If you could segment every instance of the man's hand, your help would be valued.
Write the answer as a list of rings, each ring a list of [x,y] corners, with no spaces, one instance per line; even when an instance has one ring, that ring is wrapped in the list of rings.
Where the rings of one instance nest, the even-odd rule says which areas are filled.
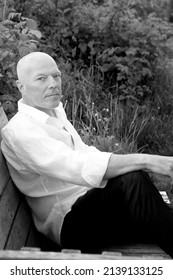
[[[147,159],[147,169],[151,171],[151,172],[158,173],[160,174],[169,176],[172,180],[173,182],[173,157],[162,156],[154,155],[146,155]]]

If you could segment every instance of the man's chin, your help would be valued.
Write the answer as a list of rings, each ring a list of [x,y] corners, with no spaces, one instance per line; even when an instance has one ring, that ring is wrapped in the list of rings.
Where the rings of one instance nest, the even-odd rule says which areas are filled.
[[[58,107],[61,101],[62,100],[58,100],[57,103],[56,101],[52,108],[54,108]]]

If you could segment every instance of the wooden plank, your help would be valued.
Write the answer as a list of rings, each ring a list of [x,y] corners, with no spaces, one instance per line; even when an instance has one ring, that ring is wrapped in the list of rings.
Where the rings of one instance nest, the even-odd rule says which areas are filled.
[[[40,251],[41,251],[41,249],[37,247],[22,247],[21,250],[24,251],[28,251],[32,252],[35,251],[33,252]]]
[[[5,246],[5,249],[16,250],[18,250],[25,245],[27,239],[28,233],[30,226],[31,219],[30,212],[27,206],[23,196],[21,196],[21,199],[20,204],[17,210],[17,212],[13,221],[13,222],[9,235],[8,240]]]
[[[1,195],[9,179],[9,173],[6,165],[5,160],[2,154],[1,149],[0,147],[0,195]],[[0,102],[0,130],[1,132],[1,130],[8,122],[8,120],[1,104]],[[0,132],[0,141],[1,143],[2,138]]]
[[[134,255],[136,256],[141,255],[151,255],[160,256],[167,259],[170,259],[170,256],[163,251],[158,245],[154,244],[132,244],[128,245],[126,244],[124,245],[119,245],[109,248],[105,249],[106,252],[115,252],[120,253],[123,255],[129,255],[127,256]]]
[[[8,122],[7,116],[6,115],[3,109],[1,102],[0,103],[0,132],[1,130]],[[1,139],[1,134],[0,137],[0,142],[2,138]]]
[[[31,223],[31,226],[28,238],[25,246],[28,247],[37,247],[41,248],[42,251],[47,251],[60,252],[61,250],[61,246],[52,241],[42,234],[43,233],[38,232],[33,223]]]
[[[24,259],[31,260],[29,259],[38,260],[46,260],[44,259],[51,260],[107,260],[137,260],[159,260],[168,259],[166,258],[158,255],[132,256],[126,256],[115,253],[95,254],[86,254],[76,253],[73,251],[68,253],[58,252],[54,252],[28,251],[18,251],[0,250],[0,259],[4,259],[6,260],[13,259],[20,260]]]
[[[29,247],[40,247],[40,241],[39,237],[38,232],[33,223],[33,221],[31,221],[30,226],[28,233],[27,239],[25,244],[24,245],[24,246]]]
[[[119,251],[123,253],[123,252],[128,253],[140,253],[147,254],[153,252],[151,253],[158,254],[165,253],[160,247],[155,244],[126,244],[124,245],[119,245],[109,248],[106,249],[109,251],[114,251],[118,252]]]
[[[0,249],[3,249],[5,245],[7,238],[9,232],[18,206],[19,201],[19,197],[17,192],[13,185],[12,180],[10,180],[4,192],[2,197],[0,199]]]
[[[9,172],[5,162],[5,160],[0,150],[0,196],[1,196],[10,178]]]

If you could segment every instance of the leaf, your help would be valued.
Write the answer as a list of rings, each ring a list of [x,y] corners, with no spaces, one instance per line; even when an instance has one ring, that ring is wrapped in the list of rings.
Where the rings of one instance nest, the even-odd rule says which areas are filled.
[[[30,41],[29,40],[28,45],[29,49],[32,51],[36,51],[37,47],[37,46],[34,42]]]
[[[144,96],[144,92],[141,90],[143,89],[139,90],[138,89],[137,94],[140,95],[142,98]]]
[[[21,41],[25,41],[28,40],[28,36],[25,34],[20,34],[20,39]]]
[[[73,50],[72,48],[72,57],[74,58],[76,55],[76,46]]]
[[[124,78],[125,77],[120,74],[118,74],[117,79],[117,81],[120,81],[124,79]]]
[[[25,46],[21,46],[19,49],[20,58],[21,57],[22,57],[28,54],[29,52],[29,48]]]
[[[143,67],[142,70],[142,75],[143,77],[147,76],[152,77],[152,74],[150,69],[146,68]]]
[[[0,36],[0,46],[4,45],[3,44],[3,40]]]
[[[8,71],[7,74],[9,79],[13,79],[14,78],[13,73],[12,73]]]
[[[129,48],[126,52],[127,57],[128,56],[132,56],[130,55],[135,56],[136,55],[137,49],[135,48]]]
[[[33,30],[37,29],[37,22],[34,20],[33,19],[29,19],[27,17],[26,21],[26,24],[28,28],[29,29]]]
[[[9,51],[6,51],[1,54],[1,59],[2,59],[6,58],[9,54]]]
[[[85,53],[87,49],[87,44],[83,43],[81,43],[80,42],[79,47],[83,54],[84,53]]]
[[[63,11],[57,8],[56,11],[62,15],[63,13]]]
[[[92,49],[94,44],[94,40],[92,40],[88,43],[88,47],[91,49]]]
[[[66,8],[63,12],[64,15],[68,13],[69,11],[70,13],[72,9],[70,8]]]
[[[110,70],[111,66],[109,63],[104,63],[101,67],[101,71],[106,72]]]
[[[16,23],[8,19],[4,21],[3,22],[4,27],[5,26],[10,26],[8,25],[13,26],[16,24]]]
[[[35,35],[39,40],[42,36],[42,35],[40,31],[38,30],[30,30],[30,32],[28,33]]]
[[[20,22],[16,24],[15,25],[15,29],[23,29],[25,26],[26,25],[24,21],[23,21],[21,22]]]
[[[28,28],[23,28],[22,30],[22,34],[27,34],[28,32]]]
[[[122,101],[126,99],[126,97],[121,95],[119,98],[119,101]]]
[[[20,22],[21,18],[21,13],[17,13],[13,12],[9,14],[8,17],[9,20],[15,22]]]

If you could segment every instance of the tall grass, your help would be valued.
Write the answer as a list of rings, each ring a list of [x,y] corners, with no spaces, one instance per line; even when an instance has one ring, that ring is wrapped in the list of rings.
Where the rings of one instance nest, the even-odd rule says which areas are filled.
[[[103,89],[101,82],[95,81],[92,69],[91,68],[84,72],[77,70],[73,72],[69,71],[68,74],[68,65],[63,65],[62,69],[66,69],[63,72],[63,101],[68,118],[77,130],[86,144],[96,146],[99,150],[118,153],[131,153],[144,151],[144,147],[138,146],[138,139],[147,124],[149,117],[145,115],[141,115],[140,112],[139,106],[130,109],[119,102],[115,94]]]
[[[150,116],[149,122],[142,132],[142,136],[143,142],[148,143],[148,147],[146,151],[152,153],[157,153],[157,154],[173,156],[173,60],[164,61],[160,65],[156,70],[155,81],[153,85],[153,96],[148,105],[148,113]]]
[[[63,91],[64,95],[63,99],[68,117],[78,131],[85,142],[90,145],[94,145],[103,151],[111,151],[117,153],[126,153],[143,152],[167,155],[173,155],[173,59],[165,62],[160,61],[160,66],[155,68],[155,81],[152,90],[153,95],[148,99],[144,100],[142,105],[129,106],[129,104],[125,105],[118,100],[115,87],[115,92],[111,92],[103,87],[103,74],[100,69],[86,68],[81,70],[71,69],[71,66],[67,64],[61,66],[63,74]]]

